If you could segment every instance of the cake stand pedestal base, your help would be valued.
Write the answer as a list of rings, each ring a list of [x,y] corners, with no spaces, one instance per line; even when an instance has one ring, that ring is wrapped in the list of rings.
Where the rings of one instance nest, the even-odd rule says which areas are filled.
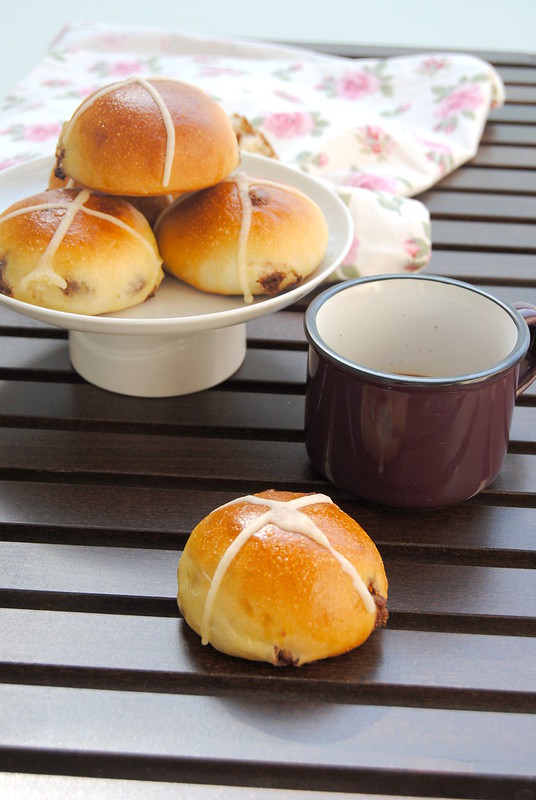
[[[71,363],[79,375],[98,387],[120,394],[143,397],[162,397],[177,396],[201,391],[221,383],[233,374],[243,362],[246,351],[246,324],[239,324],[233,326],[184,335],[129,335],[88,333],[70,330],[69,343]]]

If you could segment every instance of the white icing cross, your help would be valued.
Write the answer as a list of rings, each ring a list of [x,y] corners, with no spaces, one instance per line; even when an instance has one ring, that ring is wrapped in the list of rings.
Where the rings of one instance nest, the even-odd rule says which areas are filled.
[[[238,243],[237,266],[239,282],[245,302],[249,304],[253,302],[253,295],[250,289],[247,277],[247,245],[251,227],[253,210],[249,190],[252,185],[275,187],[296,195],[303,195],[296,187],[275,182],[270,180],[250,177],[242,171],[238,171],[234,177],[234,181],[237,186],[242,213]]]
[[[266,525],[272,523],[289,532],[301,533],[325,548],[333,555],[345,573],[349,576],[368,613],[376,613],[376,605],[367,587],[358,572],[348,559],[332,547],[327,537],[316,525],[311,518],[301,512],[300,508],[317,503],[332,503],[332,499],[322,493],[302,496],[289,501],[263,498],[252,495],[242,497],[221,506],[217,510],[245,501],[260,505],[268,506],[268,510],[246,525],[225,551],[214,573],[206,599],[201,625],[201,635],[203,645],[209,642],[210,625],[215,599],[224,576],[230,564],[247,540]]]

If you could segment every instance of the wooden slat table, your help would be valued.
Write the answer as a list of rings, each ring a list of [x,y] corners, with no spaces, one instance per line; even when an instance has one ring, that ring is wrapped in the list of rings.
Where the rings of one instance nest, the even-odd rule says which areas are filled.
[[[116,396],[84,383],[70,368],[65,333],[0,309],[0,797],[12,800],[95,798],[249,798],[396,797],[535,799],[536,788],[536,384],[517,402],[507,463],[494,484],[476,499],[443,511],[400,512],[369,507],[325,485],[311,470],[303,446],[303,413],[306,352],[302,304],[249,324],[247,359],[238,373],[220,387],[191,397],[149,400]],[[232,498],[269,487],[326,491],[365,527],[382,552],[390,581],[390,621],[361,648],[340,658],[295,669],[278,669],[225,657],[202,645],[180,620],[175,600],[177,559],[191,529],[210,509]],[[507,106],[492,113],[476,158],[422,197],[432,212],[434,252],[428,270],[480,284],[507,301],[536,299],[536,57],[483,52],[507,83]],[[351,56],[393,55],[402,51],[339,47],[323,49]]]

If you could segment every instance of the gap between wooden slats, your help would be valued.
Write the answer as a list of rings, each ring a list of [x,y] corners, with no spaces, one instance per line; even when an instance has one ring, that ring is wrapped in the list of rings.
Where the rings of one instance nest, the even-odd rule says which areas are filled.
[[[536,728],[536,718],[528,714],[515,714],[341,704],[288,698],[283,704],[277,695],[242,698],[119,692],[94,692],[82,689],[8,685],[0,688],[1,707],[15,710],[6,718],[1,755],[5,769],[115,777],[148,778],[304,789],[388,792],[431,795],[439,785],[444,796],[498,797],[490,792],[500,790],[501,800],[520,797],[523,789],[533,786],[533,745]]]

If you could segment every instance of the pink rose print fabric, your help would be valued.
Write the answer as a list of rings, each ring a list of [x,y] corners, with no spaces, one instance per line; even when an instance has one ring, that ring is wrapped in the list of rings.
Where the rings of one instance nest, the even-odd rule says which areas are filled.
[[[327,182],[349,207],[356,231],[352,245],[335,277],[340,279],[362,275],[417,271],[426,267],[430,256],[431,236],[429,212],[415,197],[475,155],[490,110],[504,103],[504,89],[498,74],[489,64],[471,55],[428,54],[380,59],[351,59],[321,55],[307,50],[238,40],[193,36],[181,31],[89,24],[69,27],[62,31],[37,67],[6,97],[0,110],[0,170],[45,156],[52,158],[62,122],[67,121],[84,97],[103,85],[132,76],[170,76],[197,85],[213,96],[229,114],[238,113],[261,129],[283,162]]]

